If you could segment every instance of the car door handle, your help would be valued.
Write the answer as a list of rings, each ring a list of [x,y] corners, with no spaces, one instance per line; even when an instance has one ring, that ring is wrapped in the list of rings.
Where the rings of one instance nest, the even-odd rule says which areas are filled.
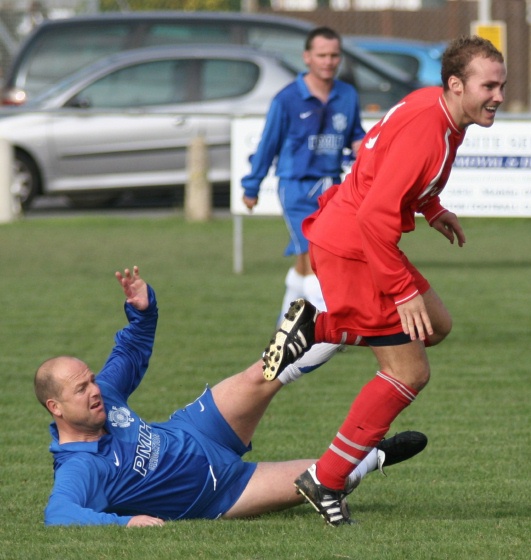
[[[177,126],[181,126],[186,123],[186,118],[182,116],[177,116],[179,117],[175,117],[174,121],[174,125]]]

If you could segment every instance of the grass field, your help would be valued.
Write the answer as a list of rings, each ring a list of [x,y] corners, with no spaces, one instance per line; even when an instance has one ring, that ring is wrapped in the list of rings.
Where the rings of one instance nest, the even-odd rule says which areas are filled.
[[[430,280],[454,315],[454,330],[446,343],[430,350],[433,378],[416,402],[397,419],[391,430],[418,429],[429,435],[428,449],[411,461],[388,469],[388,479],[373,473],[350,498],[351,511],[360,524],[333,530],[308,505],[253,520],[223,521],[182,521],[150,529],[98,528],[44,528],[42,511],[52,484],[47,413],[35,401],[32,384],[35,367],[48,356],[65,353],[77,355],[98,371],[112,345],[114,332],[124,324],[121,291],[113,276],[114,270],[138,264],[144,277],[156,288],[160,311],[158,335],[150,371],[130,403],[146,420],[164,420],[171,411],[196,397],[207,381],[211,384],[255,361],[272,331],[283,292],[283,280],[289,262],[281,256],[286,236],[282,222],[277,218],[245,219],[244,274],[232,274],[232,223],[226,218],[203,224],[189,224],[177,216],[156,219],[89,217],[23,221],[0,226],[0,380],[0,559],[235,559],[239,560],[316,559],[492,560],[529,558],[531,527],[530,426],[531,220],[463,219],[469,241],[464,248],[453,247],[422,222],[415,233],[404,238],[403,247]],[[321,455],[335,433],[357,391],[374,373],[376,366],[369,350],[350,348],[320,370],[280,392],[256,434],[250,460],[280,460]]]

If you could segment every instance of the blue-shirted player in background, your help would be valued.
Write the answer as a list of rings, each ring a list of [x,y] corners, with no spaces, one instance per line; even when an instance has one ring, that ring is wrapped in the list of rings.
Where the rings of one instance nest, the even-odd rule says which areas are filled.
[[[251,159],[252,171],[241,180],[244,191],[243,203],[251,210],[257,203],[261,183],[276,157],[276,173],[279,179],[279,196],[290,239],[284,255],[296,255],[295,265],[289,269],[286,279],[286,289],[280,316],[284,314],[293,300],[302,297],[314,304],[319,309],[325,309],[319,283],[311,267],[308,255],[308,243],[302,233],[301,226],[302,220],[318,209],[317,198],[331,185],[340,183],[344,150],[350,150],[355,154],[365,134],[361,124],[358,94],[354,87],[335,78],[341,59],[341,38],[333,29],[320,27],[312,30],[307,36],[303,59],[309,71],[297,75],[297,79],[279,92],[272,101],[258,148]]]
[[[129,324],[116,334],[114,348],[97,377],[84,362],[74,357],[62,356],[47,360],[38,369],[35,376],[36,397],[52,416],[50,450],[54,457],[54,484],[45,512],[45,525],[93,525],[114,524],[130,526],[162,525],[167,520],[202,518],[206,519],[248,517],[301,504],[304,499],[295,492],[293,481],[298,474],[314,463],[315,458],[280,462],[243,462],[242,457],[251,447],[251,438],[269,403],[283,385],[281,376],[270,383],[263,378],[261,361],[207,389],[191,404],[173,413],[166,422],[148,423],[129,407],[128,398],[139,385],[147,369],[153,346],[158,315],[155,293],[140,276],[138,268],[115,274],[126,296],[125,311]],[[408,459],[424,448],[427,438],[418,432],[404,432],[381,442],[356,469],[347,482],[345,495],[354,489],[368,472]],[[341,508],[348,508],[343,498]]]

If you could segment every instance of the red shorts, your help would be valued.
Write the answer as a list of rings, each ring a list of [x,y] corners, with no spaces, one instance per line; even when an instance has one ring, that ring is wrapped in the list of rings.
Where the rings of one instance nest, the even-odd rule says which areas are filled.
[[[312,268],[318,277],[327,309],[320,320],[326,334],[326,341],[338,343],[346,340],[348,345],[353,343],[357,336],[376,337],[403,333],[401,322],[393,297],[384,294],[375,286],[368,264],[362,261],[340,257],[310,243],[310,256]],[[430,288],[430,284],[402,253],[402,261],[413,277],[420,294],[424,293]]]

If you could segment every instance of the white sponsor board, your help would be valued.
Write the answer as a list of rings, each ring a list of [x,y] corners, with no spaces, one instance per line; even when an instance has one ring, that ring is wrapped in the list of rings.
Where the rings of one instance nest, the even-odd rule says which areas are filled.
[[[531,121],[509,120],[498,119],[491,128],[470,127],[463,143],[459,150],[447,185],[441,195],[442,204],[453,211],[459,216],[507,217],[531,217]]]
[[[250,172],[251,167],[249,158],[256,150],[263,130],[265,119],[261,117],[243,117],[233,119],[231,135],[231,212],[235,215],[249,215],[250,213],[242,201],[243,191],[240,179]],[[281,215],[282,211],[278,197],[277,190],[278,181],[275,175],[275,169],[273,165],[261,184],[258,203],[251,213],[255,215]]]
[[[460,216],[507,217],[531,217],[531,120],[504,119],[500,115],[491,129],[472,125],[468,131],[464,143],[459,149],[451,176],[441,196],[442,204]],[[232,125],[231,178],[231,212],[235,215],[250,215],[242,201],[243,190],[241,186],[241,178],[250,171],[249,157],[254,153],[262,132],[264,121],[262,117],[241,117],[234,120]],[[282,215],[277,193],[277,181],[272,168],[261,186],[258,204],[251,214],[259,215]],[[364,119],[363,123],[366,130],[373,126],[374,120]],[[414,145],[410,152],[414,158]]]

